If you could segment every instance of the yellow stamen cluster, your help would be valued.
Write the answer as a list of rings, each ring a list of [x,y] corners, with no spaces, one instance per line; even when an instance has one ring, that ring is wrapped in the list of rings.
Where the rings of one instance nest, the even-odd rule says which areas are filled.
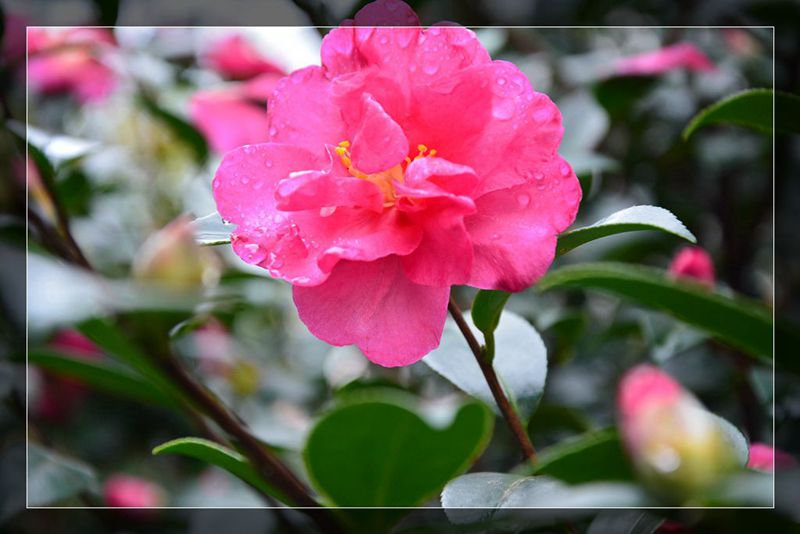
[[[429,150],[427,146],[423,144],[417,145],[418,154],[414,158],[408,157],[405,158],[405,166],[409,165],[413,161],[415,161],[423,157],[434,157],[437,153],[437,149],[431,149]]]

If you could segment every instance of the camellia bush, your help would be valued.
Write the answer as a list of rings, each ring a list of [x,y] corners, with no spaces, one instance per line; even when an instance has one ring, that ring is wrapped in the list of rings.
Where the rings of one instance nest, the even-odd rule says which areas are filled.
[[[228,508],[270,507],[278,531],[379,532],[431,528],[478,531],[692,532],[718,520],[713,515],[681,513],[683,507],[774,507],[776,475],[795,472],[796,435],[774,429],[792,413],[789,394],[774,386],[774,340],[797,335],[773,317],[772,164],[774,139],[798,133],[799,97],[772,90],[771,33],[763,28],[649,29],[476,28],[447,23],[423,27],[412,8],[399,0],[376,0],[336,28],[28,27],[26,52],[5,58],[9,76],[28,76],[28,122],[5,121],[18,150],[17,186],[27,184],[28,351],[27,504],[31,507],[118,507],[107,521],[152,531],[175,520],[163,507]],[[770,521],[788,525],[797,514],[779,508]],[[780,359],[777,373],[797,373],[798,365]],[[21,23],[7,14],[5,34]],[[442,509],[432,520],[420,507]]]

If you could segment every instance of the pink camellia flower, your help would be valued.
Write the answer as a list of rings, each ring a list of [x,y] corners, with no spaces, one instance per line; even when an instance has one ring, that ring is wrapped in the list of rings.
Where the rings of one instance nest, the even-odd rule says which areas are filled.
[[[790,468],[795,466],[797,462],[792,456],[785,452],[774,448],[768,444],[760,443],[752,443],[749,452],[748,468],[771,472],[776,469],[780,470]]]
[[[693,71],[709,71],[715,69],[714,65],[702,51],[693,44],[689,43],[678,43],[657,50],[636,55],[618,60],[615,65],[615,75],[651,76],[678,69],[685,69]]]
[[[84,401],[88,392],[87,388],[83,383],[71,378],[59,376],[46,372],[41,372],[41,390],[34,408],[36,415],[49,421],[63,421],[69,418]],[[48,345],[54,350],[77,359],[94,360],[102,359],[103,353],[93,342],[75,330],[62,330],[55,335]]]
[[[200,91],[193,96],[190,102],[190,117],[192,121],[208,141],[212,149],[218,152],[224,152],[243,145],[264,142],[268,140],[267,98],[282,77],[274,74],[263,74],[247,82],[225,88]]]
[[[669,272],[672,276],[693,279],[702,283],[713,288],[716,279],[714,266],[710,256],[705,250],[699,247],[692,246],[688,246],[681,249],[669,266]]]
[[[142,478],[121,474],[114,474],[104,484],[103,492],[105,503],[108,507],[131,508],[150,508],[162,506],[165,500],[163,491],[159,485]]]
[[[63,30],[57,30],[42,28],[28,28],[28,80],[33,90],[44,94],[63,93],[71,93],[82,103],[99,101],[108,96],[115,87],[117,82],[114,72],[105,62],[105,56],[116,44],[109,30],[93,28],[78,28]]]
[[[271,275],[291,282],[300,318],[314,335],[335,346],[356,344],[371,361],[386,366],[410,365],[439,345],[452,284],[519,292],[543,276],[553,259],[557,235],[573,222],[582,193],[573,169],[557,154],[563,131],[560,112],[546,95],[535,92],[522,72],[510,62],[492,60],[473,32],[461,27],[345,27],[335,28],[324,38],[321,51],[322,65],[300,69],[280,81],[269,101],[269,142],[229,151],[216,173],[212,188],[221,217],[238,225],[232,236],[233,249],[245,262],[265,268]],[[406,21],[411,8],[402,3],[378,1],[361,11],[371,15],[382,5]]]
[[[264,58],[242,35],[234,34],[226,37],[214,45],[206,55],[205,59],[211,68],[225,78],[236,80],[246,80],[262,74],[271,74],[284,75],[284,70]]]

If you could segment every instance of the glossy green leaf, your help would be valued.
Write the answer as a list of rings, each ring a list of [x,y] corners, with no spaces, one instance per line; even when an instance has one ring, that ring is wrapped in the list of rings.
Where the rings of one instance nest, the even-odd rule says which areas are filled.
[[[578,287],[610,293],[635,303],[663,311],[689,324],[706,331],[714,337],[744,351],[765,363],[772,363],[772,320],[769,311],[758,303],[741,298],[733,298],[708,290],[705,286],[686,280],[674,280],[664,271],[648,267],[606,262],[602,263],[588,263],[564,267],[550,272],[538,282],[536,287],[541,291],[567,287]]]
[[[544,474],[571,484],[603,480],[630,481],[634,480],[634,473],[624,452],[616,431],[612,429],[587,433],[559,443],[543,451],[536,466],[535,474]]]
[[[261,478],[255,469],[246,458],[237,452],[214,442],[205,439],[193,437],[188,437],[172,440],[154,448],[152,454],[156,455],[169,454],[177,454],[194,458],[223,469],[260,491],[266,493],[287,504],[291,504],[280,490]]]
[[[31,350],[28,355],[29,363],[34,364],[55,374],[76,379],[96,389],[115,395],[127,397],[161,406],[176,407],[175,401],[160,390],[139,376],[118,366],[113,366],[106,363],[65,355],[49,349]]]
[[[36,444],[28,444],[28,471],[27,475],[28,491],[28,506],[32,507],[53,505],[78,495],[83,492],[95,489],[97,482],[94,470],[86,464],[77,460],[65,457]]]
[[[776,110],[774,117],[774,131],[789,133],[800,133],[800,97],[792,94],[781,92],[774,92],[769,89],[750,89],[729,96],[704,109],[693,118],[683,132],[683,139],[688,140],[695,131],[709,124],[727,123],[742,126],[771,134],[773,130],[773,97]]]
[[[231,234],[236,227],[235,225],[225,222],[217,212],[215,212],[192,221],[191,225],[195,235],[195,239],[198,244],[209,246],[227,244],[231,242]]]
[[[326,414],[319,420],[310,433],[304,453],[308,473],[316,489],[326,497],[330,503],[340,506],[382,507],[419,505],[437,494],[447,481],[466,470],[484,450],[491,435],[493,418],[482,404],[471,403],[461,407],[451,424],[445,428],[433,428],[415,413],[399,403],[380,401],[350,403],[336,408]]]
[[[496,340],[496,354],[492,362],[504,391],[523,421],[527,421],[533,413],[543,392],[547,373],[547,350],[536,329],[525,319],[511,312],[503,311],[497,328],[494,333]],[[453,320],[447,320],[439,347],[423,358],[423,362],[463,391],[483,401],[499,413],[492,394],[474,356]],[[475,330],[470,317],[464,317],[471,328]]]
[[[499,522],[508,519],[515,508],[557,508],[642,507],[652,503],[644,491],[634,484],[622,482],[599,482],[572,486],[548,476],[525,477],[502,473],[470,473],[457,478],[448,483],[441,495],[441,502],[449,519],[456,524],[476,523],[492,519]]]
[[[634,231],[658,231],[674,235],[696,244],[696,238],[669,210],[655,206],[641,205],[627,208],[614,213],[589,226],[569,230],[559,235],[556,250],[556,255],[562,255],[583,244],[607,236]]]

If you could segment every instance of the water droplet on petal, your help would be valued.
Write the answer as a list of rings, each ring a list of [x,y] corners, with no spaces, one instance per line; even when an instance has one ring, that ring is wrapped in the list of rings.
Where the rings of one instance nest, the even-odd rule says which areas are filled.
[[[240,181],[242,185],[247,185],[250,181],[251,180],[247,177],[242,177]]]
[[[552,117],[552,110],[548,107],[537,110],[533,117],[536,122],[541,123],[545,122]]]
[[[517,195],[517,203],[518,203],[520,207],[527,207],[530,203],[530,196],[526,193],[521,193]]]
[[[570,174],[570,170],[569,166],[565,163],[562,162],[560,169],[561,174],[566,177]]]
[[[284,262],[281,258],[277,257],[276,257],[272,259],[272,260],[269,267],[272,269],[279,269],[284,266]]]
[[[273,162],[272,160],[268,160],[265,162],[265,166],[268,168],[272,168],[273,166]]]
[[[328,217],[333,214],[336,210],[336,206],[328,206],[320,208],[320,216],[323,217]]]
[[[535,172],[533,176],[534,178],[537,182],[541,182],[544,178],[545,176],[543,172],[538,171],[536,172]]]
[[[382,45],[386,45],[387,44],[389,40],[387,36],[384,34],[382,35],[381,35],[379,39],[379,43]]]
[[[268,132],[270,136],[274,136],[277,135],[278,131],[276,127],[275,126],[271,126],[269,129],[269,132]]]
[[[494,104],[492,110],[492,115],[496,118],[502,120],[508,120],[514,115],[515,111],[515,104],[513,100],[509,99],[498,99]]]
[[[498,233],[493,233],[491,237],[492,240],[499,240],[500,238],[500,234]]]
[[[430,61],[425,63],[422,68],[424,73],[429,75],[433,75],[437,73],[439,69],[438,63],[434,61]]]
[[[498,77],[496,81],[497,85],[502,86],[506,84],[506,79],[503,77]]]

